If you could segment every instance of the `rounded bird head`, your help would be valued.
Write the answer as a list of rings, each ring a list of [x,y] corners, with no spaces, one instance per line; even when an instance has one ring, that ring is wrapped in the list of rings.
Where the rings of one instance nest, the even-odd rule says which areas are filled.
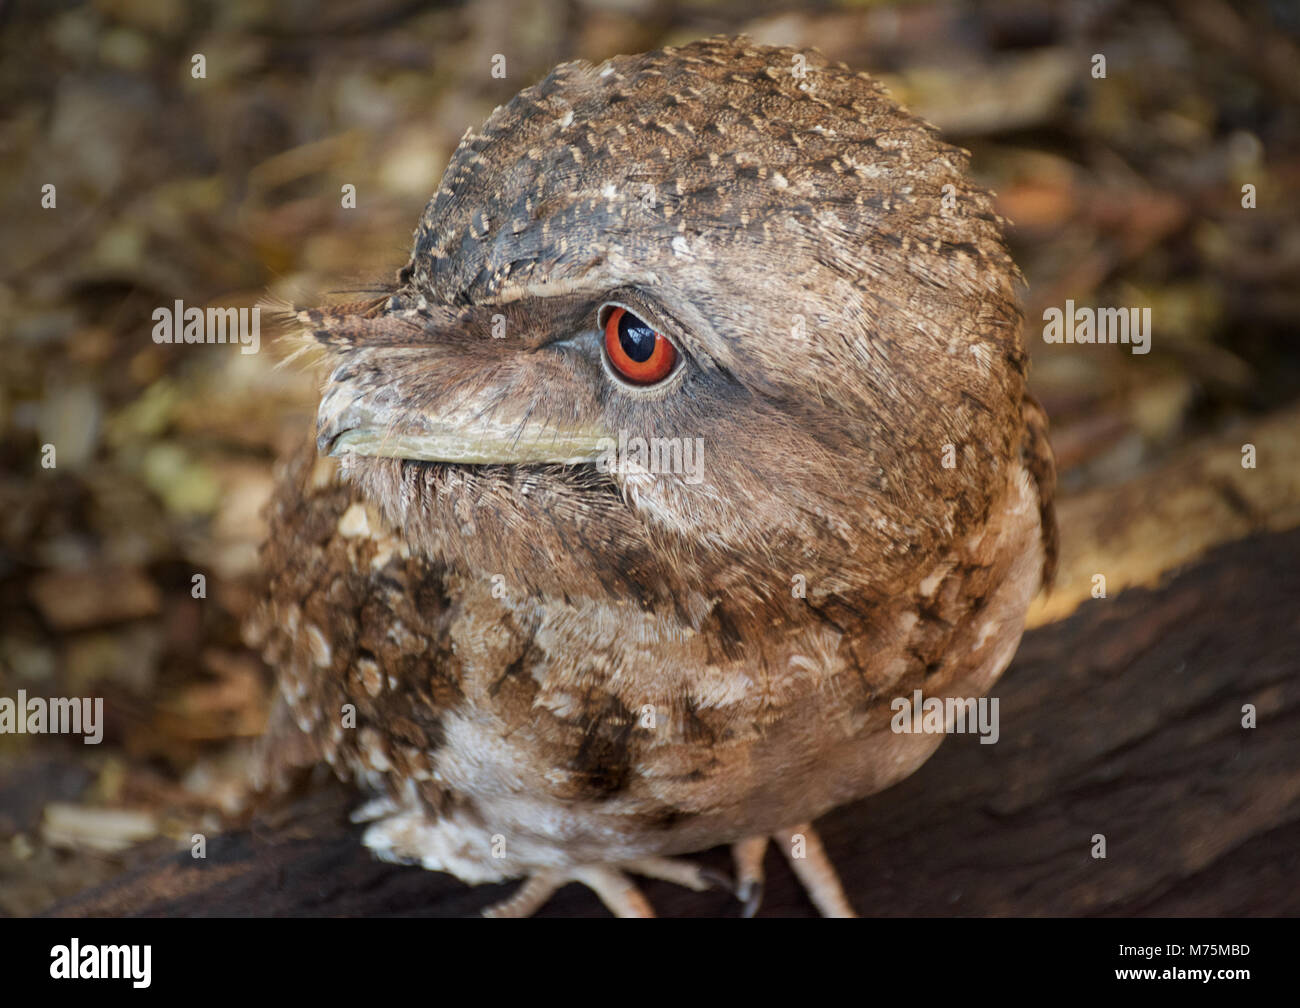
[[[390,297],[366,307],[301,313],[334,365],[320,404],[318,440],[415,549],[471,577],[496,576],[530,594],[569,599],[595,595],[644,607],[672,605],[694,626],[715,610],[735,621],[790,617],[799,585],[814,606],[860,610],[984,518],[1020,448],[1024,368],[1015,272],[990,198],[966,177],[967,154],[939,141],[933,128],[901,109],[867,76],[808,52],[716,39],[648,54],[561,65],[464,137],[416,229],[413,252]]]

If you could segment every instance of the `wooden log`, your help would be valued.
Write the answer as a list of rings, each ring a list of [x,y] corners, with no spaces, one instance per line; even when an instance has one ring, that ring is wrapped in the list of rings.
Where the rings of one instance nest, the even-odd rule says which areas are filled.
[[[974,735],[952,737],[917,774],[890,790],[834,812],[818,825],[856,906],[863,915],[1271,915],[1300,913],[1300,635],[1300,529],[1257,535],[1217,547],[1155,588],[1138,588],[1082,603],[1068,619],[1032,630],[996,692],[1000,703],[1000,741],[982,746]],[[356,797],[331,784],[242,830],[210,839],[205,862],[180,854],[156,860],[54,908],[55,915],[468,915],[510,893],[510,886],[468,888],[447,875],[377,863],[358,841],[361,828],[346,821]],[[738,906],[726,892],[695,893],[648,881],[643,889],[661,915],[735,915]],[[763,915],[811,916],[813,910],[778,853],[769,849]],[[569,885],[544,908],[542,916],[600,915],[605,912],[586,889]],[[719,848],[698,856],[703,863],[727,872],[728,852]],[[1254,705],[1258,727],[1243,727],[1243,706]],[[1105,836],[1106,858],[1092,857],[1095,835]]]

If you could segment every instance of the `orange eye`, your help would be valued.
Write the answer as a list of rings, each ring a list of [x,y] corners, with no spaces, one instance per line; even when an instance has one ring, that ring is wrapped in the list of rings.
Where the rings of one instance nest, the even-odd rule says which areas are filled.
[[[672,371],[677,359],[677,352],[672,343],[626,309],[617,306],[610,314],[605,324],[605,347],[610,362],[616,372],[632,384],[651,385],[663,380]]]

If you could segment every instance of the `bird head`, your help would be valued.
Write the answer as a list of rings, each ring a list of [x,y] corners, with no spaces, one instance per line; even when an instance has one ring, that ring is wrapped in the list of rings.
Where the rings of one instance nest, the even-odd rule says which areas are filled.
[[[694,626],[718,611],[737,619],[793,618],[800,584],[813,605],[870,606],[896,577],[933,561],[960,530],[983,520],[1017,450],[1024,371],[1015,273],[990,198],[966,178],[967,154],[938,141],[934,129],[897,107],[870,78],[812,54],[718,38],[656,53],[560,66],[464,136],[417,228],[412,255],[390,296],[367,307],[306,311],[301,316],[334,365],[319,404],[318,444],[416,550],[471,577],[500,575],[514,591],[565,599],[594,595],[644,607],[671,606]]]

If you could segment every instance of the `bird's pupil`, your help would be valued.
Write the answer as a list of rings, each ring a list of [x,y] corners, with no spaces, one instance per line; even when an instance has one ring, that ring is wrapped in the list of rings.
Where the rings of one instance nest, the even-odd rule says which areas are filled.
[[[632,361],[640,363],[649,359],[654,350],[656,339],[656,332],[629,312],[625,311],[619,322],[619,338],[622,349]]]

